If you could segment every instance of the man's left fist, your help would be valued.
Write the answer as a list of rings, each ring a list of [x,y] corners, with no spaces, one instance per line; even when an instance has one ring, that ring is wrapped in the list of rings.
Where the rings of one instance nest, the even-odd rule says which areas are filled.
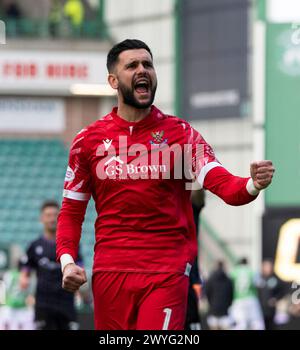
[[[265,161],[260,161],[252,163],[250,169],[251,177],[253,181],[255,187],[259,190],[266,189],[272,181],[273,175],[275,171],[272,161],[264,160]]]

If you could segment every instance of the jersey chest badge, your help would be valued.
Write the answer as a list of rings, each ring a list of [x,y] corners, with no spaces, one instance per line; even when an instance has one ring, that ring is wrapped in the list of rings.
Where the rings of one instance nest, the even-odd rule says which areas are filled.
[[[164,135],[164,131],[153,131],[152,133],[151,131],[152,140],[150,140],[150,144],[156,146],[160,147],[162,145],[167,143],[168,141],[168,139],[166,138],[164,139],[163,137]]]

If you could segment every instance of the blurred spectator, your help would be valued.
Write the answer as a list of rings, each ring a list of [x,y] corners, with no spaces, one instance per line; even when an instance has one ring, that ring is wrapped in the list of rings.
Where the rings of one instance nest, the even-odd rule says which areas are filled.
[[[191,196],[193,213],[195,226],[196,228],[196,232],[198,243],[200,239],[200,216],[201,212],[205,205],[205,191],[202,189],[198,190],[193,190]],[[190,281],[191,285],[195,292],[197,299],[198,300],[199,300],[201,293],[201,283],[202,283],[199,270],[198,255],[200,254],[198,254],[193,265],[190,276]]]
[[[272,260],[264,260],[262,263],[261,274],[258,279],[257,284],[259,300],[261,305],[265,323],[265,328],[268,330],[274,329],[274,319],[276,312],[276,307],[278,300],[282,299],[285,295],[285,286],[282,281],[278,278],[274,272],[274,268]]]
[[[34,318],[33,309],[34,299],[32,295],[33,291],[32,284],[27,286],[25,288],[21,285],[20,280],[20,272],[18,268],[14,268],[9,270],[4,274],[3,279],[5,286],[6,301],[4,306],[1,309],[0,326],[0,330],[34,330],[34,324],[33,322]]]
[[[74,294],[66,291],[62,289],[62,278],[61,265],[56,260],[56,231],[57,219],[59,211],[59,206],[57,202],[49,201],[43,204],[41,210],[41,221],[44,227],[44,231],[42,236],[30,244],[26,255],[22,260],[22,270],[20,278],[21,284],[25,289],[28,285],[30,280],[31,271],[36,271],[37,275],[37,281],[35,313],[36,328],[40,330],[73,330],[78,329],[78,324],[74,301]],[[77,265],[82,265],[82,261],[80,255],[77,261]]]
[[[18,5],[15,1],[11,0],[12,1],[6,1],[5,4],[5,8],[4,6],[5,11],[4,12],[5,16],[9,19],[15,19],[15,20],[20,18],[21,16],[21,12]]]
[[[233,282],[234,290],[234,297],[233,304],[231,310],[231,314],[236,324],[235,329],[242,330],[250,329],[253,330],[264,330],[264,322],[260,304],[258,300],[256,287],[255,282],[255,276],[248,264],[247,258],[242,258],[239,263],[234,269],[231,274]]]
[[[49,16],[49,31],[51,36],[54,37],[58,37],[60,34],[60,29],[63,15],[62,14],[63,9],[62,5],[61,0],[52,0],[51,2],[51,6]]]
[[[69,20],[72,27],[73,34],[75,34],[75,36],[80,34],[80,30],[83,22],[84,16],[84,7],[81,1],[82,0],[67,0],[67,2],[65,3],[63,11],[64,11],[64,16]]]
[[[284,283],[286,294],[276,303],[276,313],[274,318],[274,322],[277,329],[299,329],[300,319],[300,292],[299,283],[294,281],[292,284]]]
[[[18,5],[15,1],[11,0],[7,0],[4,2],[3,13],[4,17],[6,20],[7,27],[7,31],[11,37],[16,37],[18,34],[18,22],[17,22],[21,17],[21,12]]]
[[[232,325],[232,321],[228,313],[229,307],[231,306],[233,299],[233,285],[231,279],[227,275],[224,268],[224,264],[221,260],[217,264],[216,268],[208,279],[205,284],[205,292],[209,305],[209,311],[207,321],[209,328],[213,330],[224,330],[229,329]]]
[[[197,256],[191,270],[190,275],[188,297],[187,312],[185,326],[185,330],[197,330],[201,329],[200,317],[199,312],[199,307],[198,307],[201,294],[201,286],[202,282],[200,276],[198,262],[198,258]],[[193,190],[191,196],[194,219],[196,229],[197,239],[199,240],[200,214],[205,205],[205,195],[204,190]]]

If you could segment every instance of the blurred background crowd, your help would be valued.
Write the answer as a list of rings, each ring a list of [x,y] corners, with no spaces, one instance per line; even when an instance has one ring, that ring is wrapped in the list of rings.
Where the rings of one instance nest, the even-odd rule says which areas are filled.
[[[99,37],[103,35],[101,26],[102,26],[101,16],[98,12],[99,4],[97,0],[45,0],[38,2],[30,0],[20,1],[8,0],[1,1],[0,10],[1,18],[5,20],[9,37],[32,37],[38,35],[44,37]]]
[[[300,45],[300,2],[296,0],[41,0],[0,0],[0,286],[0,329],[92,329],[93,323],[90,283],[74,296],[62,294],[60,266],[55,261],[55,224],[61,197],[70,143],[79,130],[109,112],[117,99],[107,84],[105,63],[107,52],[113,44],[127,38],[137,38],[146,42],[152,49],[159,82],[155,104],[166,113],[177,115],[190,122],[213,147],[220,162],[236,175],[248,176],[251,160],[272,159],[277,172],[271,187],[253,203],[245,207],[235,208],[227,206],[209,192],[204,199],[197,195],[193,196],[195,219],[199,236],[199,256],[191,282],[186,327],[194,329],[300,329],[300,262],[299,175]],[[91,281],[95,214],[92,200],[88,208],[81,239],[81,262],[85,267]]]

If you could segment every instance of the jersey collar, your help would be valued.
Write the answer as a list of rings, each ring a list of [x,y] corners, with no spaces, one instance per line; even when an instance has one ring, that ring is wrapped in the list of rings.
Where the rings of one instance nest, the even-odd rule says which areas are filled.
[[[161,111],[157,109],[154,105],[153,106],[152,104],[150,113],[143,119],[137,122],[130,122],[124,119],[117,114],[117,106],[112,109],[111,115],[116,124],[123,128],[128,128],[132,126],[136,127],[134,128],[141,127],[143,128],[149,125],[153,125],[153,123],[156,119],[160,119],[163,115]]]

